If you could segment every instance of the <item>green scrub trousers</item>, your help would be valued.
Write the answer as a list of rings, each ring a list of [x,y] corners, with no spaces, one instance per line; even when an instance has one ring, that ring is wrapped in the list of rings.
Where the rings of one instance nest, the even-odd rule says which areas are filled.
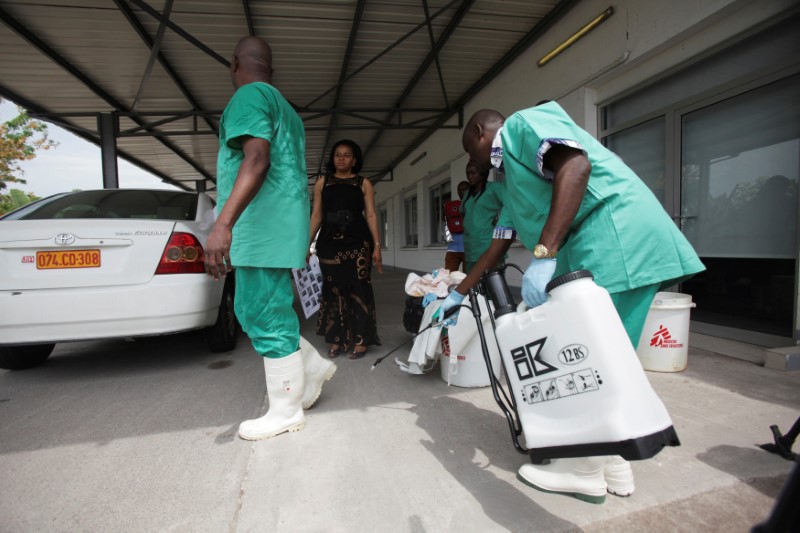
[[[265,358],[281,358],[293,353],[299,349],[299,321],[293,307],[293,292],[291,270],[283,268],[237,267],[235,271],[236,281],[236,293],[234,305],[236,315],[243,329],[251,340],[256,351]]]
[[[636,349],[649,311],[653,300],[660,287],[660,284],[655,284],[624,291],[610,294],[613,303],[622,321],[626,331],[632,343],[634,349]]]

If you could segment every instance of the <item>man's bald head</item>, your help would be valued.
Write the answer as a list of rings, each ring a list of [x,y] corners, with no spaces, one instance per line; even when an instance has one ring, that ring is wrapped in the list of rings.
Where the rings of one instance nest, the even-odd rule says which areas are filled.
[[[504,118],[502,114],[495,110],[491,109],[481,109],[472,115],[465,128],[462,137],[462,144],[464,149],[469,155],[479,172],[487,172],[491,167],[490,157],[492,142],[496,133],[504,123]]]
[[[271,83],[272,73],[272,53],[270,45],[259,37],[251,36],[245,36],[239,40],[234,50],[231,66],[231,76],[235,89],[248,83],[259,81]]]
[[[493,109],[481,109],[473,114],[469,120],[465,129],[465,133],[476,125],[480,125],[483,129],[489,129],[495,132],[502,126],[504,119],[503,115],[499,112]]]

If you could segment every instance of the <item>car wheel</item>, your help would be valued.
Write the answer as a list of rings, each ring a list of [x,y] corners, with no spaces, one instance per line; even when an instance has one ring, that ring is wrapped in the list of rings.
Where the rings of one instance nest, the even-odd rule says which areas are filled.
[[[205,330],[206,338],[209,349],[213,352],[224,352],[232,350],[236,347],[239,330],[239,325],[234,312],[234,283],[231,281],[226,282],[218,312],[216,323]]]
[[[51,354],[56,344],[47,344],[16,346],[0,346],[0,368],[10,370],[20,370],[34,367],[43,364]]]

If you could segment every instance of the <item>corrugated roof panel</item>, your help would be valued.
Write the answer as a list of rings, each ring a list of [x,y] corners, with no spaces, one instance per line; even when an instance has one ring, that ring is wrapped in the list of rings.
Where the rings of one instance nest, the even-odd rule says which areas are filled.
[[[433,61],[420,73],[420,65],[429,57],[433,44],[420,0],[367,0],[349,58],[345,58],[358,4],[356,0],[279,1],[261,2],[247,1],[256,34],[266,38],[274,49],[274,84],[294,105],[314,111],[300,113],[307,121],[307,165],[309,173],[316,174],[333,141],[347,136],[368,150],[367,170],[379,172],[420,140],[426,129],[397,129],[414,124],[418,127],[431,125],[445,105],[437,69]],[[107,0],[54,0],[0,1],[5,25],[0,25],[0,95],[16,94],[47,111],[62,113],[111,111],[110,99],[116,100],[124,111],[134,104],[152,53],[118,5]],[[234,93],[226,63],[238,39],[249,31],[243,3],[212,0],[183,0],[173,3],[169,20],[210,50],[205,51],[168,26],[160,50],[185,89],[181,90],[159,61],[154,64],[137,103],[138,122],[148,124],[167,119],[163,113],[182,113],[190,110],[194,99],[199,110],[220,112]],[[521,0],[476,0],[437,54],[450,105],[459,100],[489,69],[558,4],[557,0],[533,2]],[[162,176],[176,181],[197,180],[202,173],[215,176],[217,141],[205,119],[200,117],[170,121],[153,127],[156,131],[174,133],[167,138],[128,136],[117,139],[120,150],[156,169]],[[52,47],[68,64],[107,95],[106,100],[9,29],[15,23]],[[428,0],[434,42],[439,41],[463,4],[461,0]],[[135,19],[153,41],[162,23],[132,0],[123,0]],[[96,127],[96,116],[59,118],[93,131]],[[121,128],[128,131],[137,121],[122,116]],[[348,80],[336,90],[346,60]],[[145,0],[146,5],[160,11],[164,4]],[[424,114],[408,110],[420,107],[435,109]],[[198,135],[187,135],[197,125]],[[400,104],[402,113],[390,111]],[[338,128],[328,131],[335,119]]]

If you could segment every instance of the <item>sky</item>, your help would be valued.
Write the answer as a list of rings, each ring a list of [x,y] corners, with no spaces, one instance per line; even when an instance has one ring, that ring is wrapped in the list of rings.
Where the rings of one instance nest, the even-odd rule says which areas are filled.
[[[40,150],[33,160],[20,162],[24,174],[20,178],[27,180],[27,184],[13,183],[8,186],[43,197],[76,189],[86,190],[103,188],[100,148],[55,125],[48,123],[49,137],[60,145],[48,150]],[[161,179],[119,158],[118,162],[119,184],[121,188],[131,188],[178,189],[161,181]],[[18,114],[16,105],[4,99],[0,104],[0,123],[14,118]]]

